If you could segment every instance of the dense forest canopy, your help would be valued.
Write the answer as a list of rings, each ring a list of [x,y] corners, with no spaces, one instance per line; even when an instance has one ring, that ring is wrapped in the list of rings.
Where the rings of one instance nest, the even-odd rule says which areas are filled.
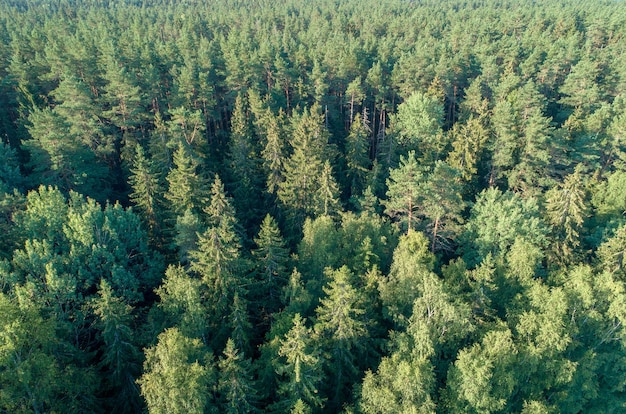
[[[0,412],[301,413],[616,413],[626,411],[626,2],[622,1],[468,1],[342,0],[212,1],[0,0],[0,403]]]

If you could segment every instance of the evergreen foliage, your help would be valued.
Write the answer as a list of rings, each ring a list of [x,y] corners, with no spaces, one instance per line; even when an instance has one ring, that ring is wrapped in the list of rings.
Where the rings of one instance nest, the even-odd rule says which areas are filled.
[[[542,2],[484,1],[327,0],[266,2],[150,0],[136,1],[0,0],[0,291],[0,412],[203,412],[358,413],[616,413],[625,411],[626,235],[626,10],[623,0],[588,2],[547,0]]]

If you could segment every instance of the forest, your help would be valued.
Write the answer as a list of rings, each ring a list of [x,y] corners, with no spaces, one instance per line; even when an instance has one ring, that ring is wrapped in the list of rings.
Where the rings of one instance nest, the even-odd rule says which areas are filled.
[[[0,0],[0,413],[367,413],[626,413],[626,3],[622,0],[552,0],[525,2],[510,0]]]

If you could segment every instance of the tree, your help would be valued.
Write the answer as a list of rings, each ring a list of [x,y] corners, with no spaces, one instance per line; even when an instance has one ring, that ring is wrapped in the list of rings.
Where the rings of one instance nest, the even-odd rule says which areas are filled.
[[[513,342],[512,333],[507,329],[490,331],[484,337],[481,342],[460,351],[456,361],[448,373],[445,406],[450,410],[456,412],[482,412],[486,413],[499,412],[507,409],[509,400],[517,384],[515,368],[518,350]]]
[[[257,281],[258,286],[250,292],[257,295],[259,301],[263,301],[259,305],[263,310],[269,314],[276,312],[280,306],[280,293],[288,278],[287,273],[287,267],[289,260],[289,253],[276,222],[268,213],[263,221],[257,237],[254,241],[258,247],[251,252],[256,260],[257,275],[259,279]]]
[[[162,187],[158,174],[152,161],[147,159],[141,146],[136,146],[136,154],[128,181],[132,189],[129,197],[140,212],[144,221],[148,226],[151,238],[154,242],[160,232],[163,216],[162,205],[163,207],[162,193],[160,190]]]
[[[32,138],[23,142],[23,146],[31,155],[28,167],[32,169],[30,176],[30,185],[34,187],[41,185],[54,185],[66,192],[76,190],[83,194],[90,195],[100,200],[106,200],[110,189],[107,184],[108,172],[106,167],[101,164],[94,153],[88,146],[72,135],[68,121],[57,112],[47,109],[32,111],[28,117],[29,125],[28,130]]]
[[[460,231],[459,224],[463,222],[462,213],[466,205],[461,196],[462,188],[460,184],[458,172],[443,161],[437,161],[433,170],[428,176],[421,187],[421,194],[418,212],[429,221],[425,229],[431,240],[431,251],[442,250],[452,250],[449,243]]]
[[[236,220],[234,210],[225,194],[224,187],[217,175],[211,189],[211,201],[205,210],[208,216],[209,225],[205,231],[198,236],[197,248],[189,253],[191,260],[190,269],[199,276],[207,290],[207,304],[211,312],[210,321],[212,328],[216,330],[215,336],[220,339],[227,340],[223,336],[228,325],[224,323],[229,313],[233,311],[233,302],[236,294],[246,291],[242,288],[249,282],[244,276],[246,268],[245,263],[241,256],[241,242],[235,231]],[[239,299],[244,299],[246,294],[241,294]]]
[[[160,301],[157,306],[164,313],[163,323],[164,327],[170,327],[175,326],[183,336],[190,338],[200,338],[205,344],[208,343],[208,325],[206,320],[206,316],[208,312],[207,307],[203,300],[202,282],[198,279],[190,277],[183,267],[170,265],[165,272],[165,278],[162,284],[155,291],[159,297]]]
[[[93,300],[93,311],[97,318],[97,322],[103,343],[102,350],[103,355],[100,365],[105,372],[104,388],[105,394],[111,395],[109,402],[111,409],[117,412],[136,412],[141,406],[139,391],[134,378],[140,373],[140,353],[133,340],[132,308],[121,299],[115,296],[110,285],[103,279],[100,283],[100,287],[97,298]]]
[[[433,370],[432,366],[427,359],[422,359],[413,363],[398,360],[398,356],[395,354],[391,357],[384,357],[375,374],[370,371],[366,372],[361,389],[359,404],[359,409],[363,412],[369,414],[389,414],[401,412],[417,412],[427,414],[435,413],[436,405],[431,396],[431,391],[434,387]]]
[[[210,355],[199,340],[186,337],[176,328],[169,328],[159,335],[157,344],[145,350],[144,373],[138,381],[141,388],[141,394],[146,401],[150,413],[162,414],[169,413],[203,413],[211,408],[213,403],[210,390],[215,381],[215,374]]]
[[[433,271],[435,256],[430,252],[428,239],[421,232],[412,232],[401,237],[397,246],[393,253],[393,261],[387,278],[382,281],[379,288],[384,311],[398,326],[406,326],[413,310],[413,302],[422,294],[421,289],[424,280]]]
[[[345,154],[348,174],[350,194],[354,196],[360,194],[364,189],[365,182],[372,163],[369,156],[369,139],[371,131],[365,110],[362,116],[357,116],[351,124],[350,131],[346,139],[346,147]]]
[[[408,150],[419,151],[419,158],[428,165],[440,158],[444,141],[440,139],[440,135],[443,119],[443,107],[435,97],[419,92],[415,92],[402,103],[398,106],[397,113],[392,118],[392,123],[395,129],[398,133],[398,142]]]
[[[407,235],[414,227],[418,217],[415,213],[419,206],[420,186],[423,176],[422,171],[418,165],[414,150],[410,151],[406,157],[400,157],[400,165],[396,168],[390,170],[390,175],[387,181],[387,200],[382,201],[385,206],[385,213],[393,218],[399,218],[402,227],[406,227]]]
[[[206,195],[206,185],[203,180],[199,175],[197,171],[198,166],[196,161],[189,152],[188,148],[183,143],[179,143],[178,147],[173,156],[174,168],[169,171],[166,178],[168,185],[168,189],[164,196],[166,200],[170,202],[170,209],[173,214],[180,215],[188,209],[192,211],[199,212],[204,204]]]
[[[314,213],[317,206],[316,195],[321,186],[321,181],[324,171],[324,163],[326,156],[327,134],[323,126],[322,119],[316,112],[317,106],[309,110],[305,110],[303,114],[293,118],[293,136],[290,143],[294,151],[284,165],[284,180],[279,184],[278,193],[279,200],[289,209],[294,228],[299,228],[305,217]]]
[[[252,133],[252,126],[246,113],[248,104],[243,96],[238,94],[231,119],[231,133],[229,145],[228,164],[232,181],[231,185],[233,189],[232,192],[238,212],[247,212],[242,218],[241,224],[246,228],[250,228],[252,223],[256,222],[259,208],[258,202],[261,197],[260,167],[258,153]]]
[[[350,387],[357,379],[359,372],[359,356],[369,345],[367,335],[367,325],[365,321],[365,308],[364,299],[352,285],[355,276],[344,266],[339,269],[333,271],[329,269],[325,275],[331,280],[323,289],[326,296],[320,300],[320,306],[316,309],[317,321],[315,328],[320,336],[321,346],[329,352],[327,371],[332,378],[327,388],[333,393],[330,407],[334,407],[337,411],[350,395]]]
[[[557,240],[553,248],[555,252],[555,257],[561,262],[566,263],[575,260],[575,253],[580,244],[580,233],[587,215],[586,196],[581,174],[581,169],[577,168],[574,173],[566,177],[562,185],[554,188],[546,194],[547,198],[546,209],[550,224],[553,226],[553,232]]]
[[[236,347],[232,339],[228,339],[223,354],[218,362],[219,373],[218,386],[218,392],[220,396],[220,404],[222,412],[230,414],[251,413],[256,411],[257,397],[252,376],[250,360],[244,359]]]
[[[316,192],[314,202],[315,203],[314,210],[317,215],[334,216],[341,210],[339,199],[339,188],[333,176],[332,169],[328,160],[324,164],[321,175],[319,179],[319,187]]]
[[[280,383],[278,391],[280,398],[273,409],[284,411],[292,409],[300,400],[310,406],[320,407],[324,406],[324,399],[319,395],[318,388],[322,380],[321,366],[322,362],[319,356],[319,351],[312,347],[313,331],[305,326],[306,320],[296,313],[293,318],[292,327],[280,343],[279,356],[283,359],[276,372],[285,379]]]
[[[266,177],[266,188],[269,193],[275,194],[283,181],[284,165],[286,158],[284,153],[285,144],[283,134],[283,126],[284,118],[282,113],[277,116],[273,115],[268,107],[263,114],[262,118],[258,119],[257,122],[265,139],[265,145],[261,152]]]
[[[502,193],[499,189],[491,188],[480,192],[470,212],[470,217],[461,236],[464,259],[468,263],[478,263],[490,253],[495,257],[505,253],[518,237],[522,237],[534,245],[541,247],[545,246],[547,241],[547,229],[539,213],[537,202],[534,198],[522,199],[519,195],[509,192]]]

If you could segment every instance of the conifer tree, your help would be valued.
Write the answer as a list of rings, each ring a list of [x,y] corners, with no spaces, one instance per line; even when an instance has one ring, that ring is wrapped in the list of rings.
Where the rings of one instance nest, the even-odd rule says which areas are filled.
[[[217,175],[211,190],[211,201],[205,210],[208,216],[209,224],[207,229],[199,236],[196,249],[190,252],[191,262],[190,269],[198,274],[207,290],[207,304],[211,312],[210,321],[214,329],[218,329],[221,333],[220,339],[226,340],[226,337],[222,338],[227,326],[226,319],[229,313],[234,312],[233,308],[235,295],[243,291],[243,286],[247,285],[247,281],[244,275],[245,268],[244,261],[241,256],[241,242],[235,231],[236,220],[234,210],[225,194],[223,184]],[[241,343],[236,345],[241,348]]]
[[[346,158],[347,170],[349,181],[350,194],[354,196],[359,194],[363,191],[367,174],[371,167],[371,161],[369,157],[369,137],[371,132],[365,111],[362,116],[357,116],[351,125],[350,132],[346,139]]]
[[[109,402],[111,409],[117,412],[136,412],[141,406],[139,391],[135,381],[140,371],[140,353],[133,341],[132,308],[121,299],[115,296],[110,286],[105,280],[101,280],[98,297],[93,302],[94,313],[97,317],[97,324],[100,329],[103,342],[101,367],[106,373],[104,388],[111,397]]]
[[[280,200],[289,210],[293,225],[299,227],[306,216],[314,213],[317,207],[316,194],[321,186],[321,180],[324,173],[324,163],[326,159],[327,135],[322,123],[322,119],[317,113],[317,106],[309,110],[305,110],[303,114],[293,118],[293,136],[291,142],[293,153],[284,166],[284,181],[279,184],[278,195]]]
[[[588,209],[585,202],[585,193],[581,175],[581,171],[578,167],[574,173],[566,177],[564,183],[554,188],[546,194],[547,198],[547,203],[546,207],[549,221],[553,228],[557,240],[554,246],[555,258],[563,263],[567,263],[575,259],[575,253],[580,244],[580,233],[587,214]]]
[[[239,414],[256,412],[257,396],[254,381],[252,375],[251,364],[249,359],[245,359],[235,345],[233,339],[228,339],[223,354],[218,362],[219,373],[218,388],[218,392],[220,396],[220,404],[222,412],[230,414]]]
[[[333,176],[332,169],[328,160],[324,164],[319,181],[319,187],[316,192],[314,201],[315,205],[314,210],[317,215],[334,216],[341,210],[339,200],[339,188]]]
[[[420,186],[423,175],[415,157],[415,153],[411,150],[405,158],[401,156],[398,168],[390,169],[390,176],[387,182],[388,189],[387,194],[387,200],[383,201],[385,208],[385,213],[391,217],[398,217],[403,228],[409,233],[415,228],[418,218],[417,213],[421,192]]]
[[[364,319],[365,311],[363,298],[352,285],[354,276],[347,267],[344,266],[334,271],[328,270],[327,275],[330,280],[327,286],[322,288],[326,296],[320,300],[320,305],[316,310],[317,320],[315,328],[321,337],[321,345],[329,354],[327,370],[332,379],[327,385],[331,399],[330,403],[337,411],[350,395],[350,387],[355,381],[359,372],[359,356],[364,349],[368,347],[367,334],[367,326]]]
[[[197,171],[198,167],[196,161],[190,153],[187,147],[181,142],[173,155],[173,167],[167,175],[168,189],[164,196],[169,203],[171,212],[176,215],[180,215],[188,209],[192,211],[199,212],[204,204],[206,191],[205,184]]]
[[[137,145],[133,166],[130,170],[131,174],[128,180],[132,190],[129,197],[142,215],[143,220],[148,226],[150,234],[152,240],[158,242],[157,238],[160,231],[163,218],[162,211],[163,200],[161,200],[162,194],[158,175],[152,161],[146,158],[143,148]]]
[[[177,328],[170,328],[159,335],[157,344],[145,350],[146,359],[144,365],[144,373],[138,381],[141,391],[150,412],[159,414],[174,413],[178,414],[189,413],[195,413],[200,414],[210,409],[213,403],[210,391],[214,383],[214,369],[212,365],[212,358],[199,339],[192,339],[182,335]]]
[[[207,311],[207,307],[203,300],[203,294],[201,281],[188,275],[183,267],[170,265],[165,272],[165,277],[162,284],[155,291],[159,297],[160,301],[157,306],[164,313],[163,324],[166,327],[177,327],[181,334],[190,338],[200,338],[205,344],[208,343],[208,325],[206,319]]]
[[[279,399],[273,408],[278,411],[287,411],[295,407],[300,400],[310,406],[319,407],[324,406],[324,400],[319,394],[318,388],[322,380],[321,363],[318,350],[313,347],[312,339],[313,331],[305,326],[306,320],[296,313],[293,318],[292,327],[280,343],[279,356],[283,359],[277,371],[284,378],[279,387]]]
[[[263,221],[257,237],[255,240],[257,247],[252,253],[256,260],[257,275],[258,279],[256,288],[251,293],[258,297],[257,301],[263,301],[257,305],[269,314],[276,312],[280,306],[280,296],[282,288],[287,282],[287,266],[289,259],[288,250],[282,237],[276,221],[268,214]]]

